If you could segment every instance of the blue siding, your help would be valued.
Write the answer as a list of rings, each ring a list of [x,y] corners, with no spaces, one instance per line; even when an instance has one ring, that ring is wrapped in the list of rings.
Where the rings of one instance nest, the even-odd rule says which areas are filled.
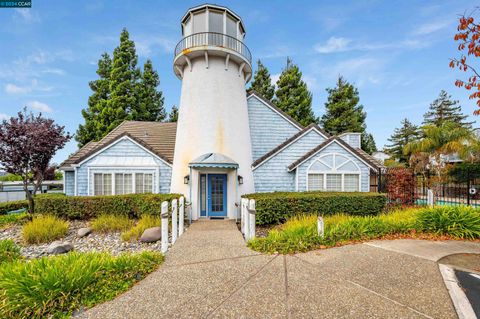
[[[253,160],[255,160],[282,143],[293,135],[300,131],[300,130],[283,117],[266,105],[256,97],[252,95],[247,99],[248,107],[249,121],[252,149],[252,154]]]
[[[255,192],[295,191],[295,172],[288,172],[288,166],[307,152],[325,140],[318,132],[311,130],[296,141],[270,159],[265,162],[253,171],[254,176]]]
[[[307,191],[307,170],[311,163],[321,156],[331,153],[335,153],[343,155],[349,158],[353,161],[360,167],[361,173],[361,191],[368,192],[370,187],[370,183],[369,178],[370,171],[369,167],[339,144],[335,142],[323,149],[308,160],[300,165],[297,169],[298,177],[298,191]]]
[[[69,196],[73,196],[74,194],[74,182],[75,184],[74,177],[74,171],[65,171],[64,174],[64,182],[65,180],[64,190],[65,194]]]
[[[354,148],[361,148],[361,134],[359,134],[351,133],[353,134],[345,133],[346,134],[339,137]]]
[[[157,187],[159,184],[160,193],[170,193],[171,171],[171,167],[146,151],[130,140],[125,139],[106,149],[77,168],[77,191],[79,196],[92,195],[93,193],[93,179],[92,177],[94,172],[104,172],[106,173],[123,172],[127,173],[132,172],[144,173],[148,172],[154,174],[153,187],[154,192],[157,192]],[[98,158],[114,158],[143,157],[154,159],[155,165],[147,168],[143,167],[138,168],[125,166],[114,167],[108,167],[107,163],[104,168],[100,168],[91,166],[92,162]],[[88,193],[88,181],[90,180],[90,195]],[[90,166],[90,179],[88,176],[88,169]],[[97,160],[96,166],[101,165]]]

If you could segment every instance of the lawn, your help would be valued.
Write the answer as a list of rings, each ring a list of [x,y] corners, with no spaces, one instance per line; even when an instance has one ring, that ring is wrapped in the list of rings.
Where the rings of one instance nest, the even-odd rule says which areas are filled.
[[[324,217],[325,231],[324,238],[317,235],[317,215],[302,215],[294,216],[285,223],[274,228],[263,238],[255,238],[248,242],[249,247],[257,251],[271,253],[277,252],[285,254],[299,252],[303,252],[320,248],[337,246],[348,242],[374,239],[389,236],[405,236],[423,234],[433,237],[442,236],[458,239],[480,239],[480,210],[469,207],[443,207],[431,208],[411,208],[398,210],[376,216],[349,216],[340,214]]]

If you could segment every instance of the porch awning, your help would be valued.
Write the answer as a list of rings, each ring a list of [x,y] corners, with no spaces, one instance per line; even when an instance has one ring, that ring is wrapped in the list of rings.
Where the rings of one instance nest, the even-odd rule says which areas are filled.
[[[238,163],[237,163],[232,159],[222,154],[216,153],[207,153],[197,158],[189,163],[189,167],[196,168],[226,168],[235,169],[239,167]]]

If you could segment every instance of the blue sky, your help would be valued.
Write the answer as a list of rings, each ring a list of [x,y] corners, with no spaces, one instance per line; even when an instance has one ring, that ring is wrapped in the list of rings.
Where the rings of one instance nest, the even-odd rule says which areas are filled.
[[[468,99],[468,93],[453,86],[455,78],[460,75],[448,67],[449,58],[458,55],[453,39],[458,14],[471,10],[479,3],[463,0],[439,1],[224,1],[216,3],[228,6],[242,17],[247,28],[246,43],[255,59],[261,59],[276,80],[289,55],[303,72],[304,78],[313,94],[313,107],[317,115],[323,114],[326,97],[325,88],[334,86],[337,76],[341,74],[358,87],[362,104],[367,112],[367,130],[373,134],[380,149],[402,118],[407,117],[415,123],[421,123],[422,115],[441,90],[445,89],[461,102],[465,113],[471,115],[476,104]],[[188,8],[202,3],[195,1],[49,1],[33,0],[31,9],[0,9],[0,118],[14,115],[25,106],[36,112],[41,111],[74,133],[82,121],[81,109],[86,107],[90,92],[88,82],[96,78],[96,63],[103,52],[111,52],[118,45],[120,30],[125,26],[136,43],[140,64],[150,57],[160,76],[167,110],[179,102],[181,84],[172,71],[173,49],[181,37],[179,21]],[[54,157],[58,164],[77,148],[73,140]]]

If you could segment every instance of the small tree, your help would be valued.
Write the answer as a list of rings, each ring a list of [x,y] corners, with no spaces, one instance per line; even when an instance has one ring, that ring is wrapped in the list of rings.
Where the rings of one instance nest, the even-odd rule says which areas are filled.
[[[472,122],[466,122],[467,116],[462,113],[462,110],[458,100],[452,100],[452,97],[446,91],[442,90],[441,91],[437,99],[436,99],[431,103],[428,111],[424,115],[424,125],[434,125],[439,126],[446,122],[452,122],[456,123],[460,126],[467,128],[471,128]]]
[[[376,143],[372,134],[365,132],[361,134],[361,149],[365,151],[367,153],[371,155],[372,153],[377,151]]]
[[[29,203],[28,210],[30,214],[34,213],[34,196],[41,185],[49,169],[49,164],[56,151],[62,148],[71,138],[70,134],[64,132],[64,127],[58,125],[51,119],[44,118],[41,114],[35,115],[32,113],[27,114],[26,109],[18,113],[18,117],[13,117],[8,120],[3,120],[0,126],[0,165],[9,173],[21,176],[25,193]],[[30,185],[34,186],[31,193],[28,189]]]
[[[173,105],[168,117],[168,122],[177,122],[178,120],[178,108],[174,105]]]
[[[257,62],[257,69],[254,76],[253,80],[251,84],[251,88],[260,94],[268,100],[272,100],[275,91],[275,87],[272,83],[271,77],[268,70],[259,59]]]
[[[417,126],[413,124],[406,118],[401,121],[401,128],[395,128],[393,133],[388,140],[391,143],[386,147],[386,151],[390,154],[401,163],[408,163],[411,154],[404,154],[403,150],[405,146],[412,141],[417,140],[419,136],[419,130]]]
[[[463,87],[467,90],[472,92],[469,97],[470,99],[475,100],[479,108],[480,108],[480,71],[475,64],[474,58],[480,58],[480,24],[474,19],[473,12],[469,15],[462,15],[459,19],[459,23],[457,27],[458,32],[454,37],[455,41],[459,42],[458,49],[461,53],[460,57],[451,59],[450,64],[450,68],[456,68],[464,72],[469,72],[470,76],[465,80],[457,79],[455,83],[456,87]],[[474,111],[475,116],[480,114],[480,109],[478,109]]]

